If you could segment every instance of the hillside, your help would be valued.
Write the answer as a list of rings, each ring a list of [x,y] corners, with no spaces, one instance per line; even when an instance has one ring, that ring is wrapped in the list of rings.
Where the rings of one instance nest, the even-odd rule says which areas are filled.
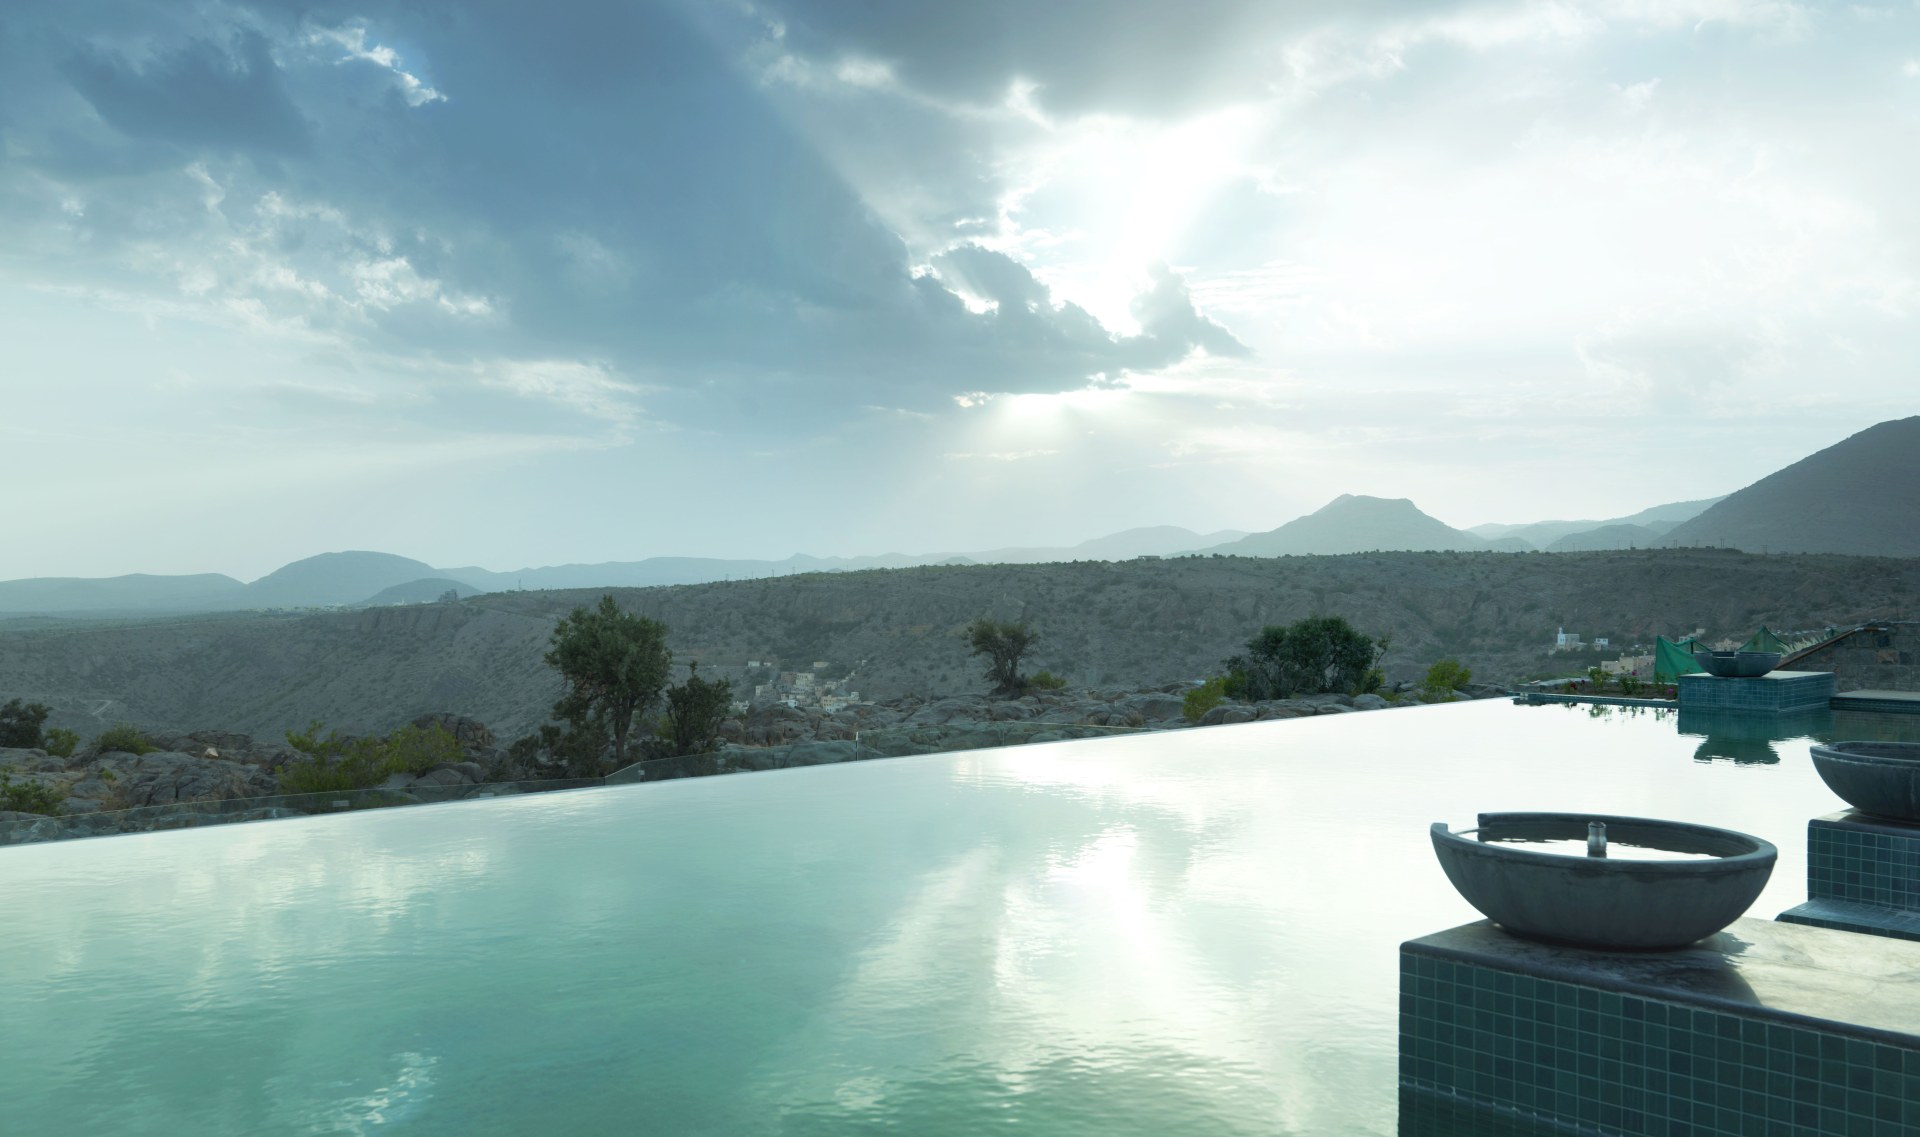
[[[1751,552],[1851,552],[1865,555],[1920,556],[1920,416],[1880,423],[1772,474],[1735,493],[1666,534],[1668,544],[1736,548]]]
[[[1676,549],[1571,554],[1393,553],[1275,559],[1217,557],[1026,566],[977,566],[813,575],[644,590],[612,590],[622,603],[668,623],[677,656],[701,660],[704,673],[742,678],[745,660],[773,658],[791,667],[823,659],[852,674],[867,698],[984,690],[985,684],[958,631],[980,614],[1030,620],[1044,638],[1030,665],[1065,675],[1075,687],[1138,687],[1203,678],[1260,626],[1318,613],[1344,615],[1366,632],[1391,635],[1390,677],[1415,679],[1440,655],[1459,656],[1485,680],[1576,669],[1592,661],[1544,652],[1556,626],[1623,644],[1704,628],[1708,637],[1744,637],[1759,625],[1802,629],[1920,612],[1920,560],[1749,555],[1717,550]],[[472,714],[510,738],[531,728],[558,692],[540,657],[556,618],[601,591],[493,593],[455,603],[306,614],[250,614],[0,631],[0,700],[21,695],[56,707],[53,723],[91,734],[116,720],[176,729],[222,728],[268,737],[318,718],[348,730],[386,729],[428,710]]]
[[[1662,533],[1656,529],[1643,525],[1621,523],[1601,526],[1597,528],[1565,535],[1548,545],[1546,551],[1558,553],[1563,552],[1610,550],[1653,547],[1660,543]]]
[[[319,606],[353,604],[393,586],[442,575],[426,563],[387,553],[362,551],[324,553],[291,563],[246,586],[247,605],[258,608]]]
[[[438,602],[449,592],[461,599],[480,594],[479,590],[459,581],[443,577],[429,577],[386,588],[359,603],[357,607],[373,607],[431,603]]]
[[[1473,534],[1450,527],[1422,512],[1408,499],[1387,499],[1358,495],[1342,495],[1319,510],[1269,531],[1201,550],[1207,553],[1244,556],[1331,555],[1377,551],[1456,551],[1488,549],[1488,542]]]
[[[1490,539],[1519,539],[1531,547],[1554,550],[1557,542],[1578,535],[1616,526],[1636,526],[1658,534],[1666,533],[1677,525],[1696,516],[1723,499],[1718,497],[1691,501],[1668,503],[1651,507],[1623,517],[1603,520],[1556,520],[1516,524],[1486,524],[1469,527],[1468,532]],[[1575,542],[1567,548],[1575,550],[1624,546]]]
[[[49,613],[83,611],[117,612],[152,611],[157,612],[231,609],[242,606],[246,587],[239,581],[221,574],[166,575],[134,574],[108,578],[34,578],[0,581],[0,613]]]

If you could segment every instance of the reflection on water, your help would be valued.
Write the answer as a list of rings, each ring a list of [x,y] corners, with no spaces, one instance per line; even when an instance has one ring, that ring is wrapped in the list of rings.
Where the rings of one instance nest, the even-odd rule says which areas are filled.
[[[1481,843],[1522,851],[1581,858],[1592,856],[1586,839],[1563,839],[1491,838],[1479,836]],[[1639,845],[1617,840],[1608,840],[1605,855],[1608,859],[1648,861],[1713,860],[1716,854],[1685,852]],[[1459,836],[1466,836],[1475,831],[1464,831]]]
[[[1878,713],[1853,710],[1836,710],[1831,712],[1832,725],[1825,731],[1815,736],[1820,742],[1847,741],[1920,741],[1920,714]]]
[[[1755,911],[1769,916],[1802,900],[1805,851],[1789,840],[1828,793],[1805,758],[1805,741],[1775,740],[1782,762],[1752,766],[1684,761],[1699,745],[1658,708],[1516,707],[1480,702],[849,764],[0,850],[0,1095],[6,1132],[240,1135],[404,1132],[410,1137],[633,1132],[743,1136],[884,1132],[936,1137],[1011,1129],[1041,1137],[1189,1134],[1383,1136],[1397,1125],[1398,943],[1477,918],[1435,864],[1427,827],[1436,818],[1538,809],[1677,818],[1754,833],[1781,845],[1781,863]]]
[[[1822,737],[1832,726],[1833,712],[1824,708],[1785,714],[1760,714],[1748,712],[1682,708],[1677,715],[1678,729],[1682,735],[1700,737],[1693,756],[1696,762],[1730,761],[1740,764],[1770,764],[1780,761],[1780,754],[1773,744],[1777,741]]]
[[[1399,1099],[1398,1137],[1567,1137],[1574,1130],[1551,1122],[1470,1105],[1433,1094],[1402,1087]]]

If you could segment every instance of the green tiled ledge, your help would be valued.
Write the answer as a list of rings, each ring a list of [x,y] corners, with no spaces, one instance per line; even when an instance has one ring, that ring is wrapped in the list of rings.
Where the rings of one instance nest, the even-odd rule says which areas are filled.
[[[1556,1129],[1634,1135],[1911,1137],[1920,1131],[1920,945],[1747,918],[1699,946],[1675,953],[1599,953],[1520,941],[1484,921],[1408,942],[1401,949],[1400,1079],[1404,1098],[1425,1096],[1480,1107]]]
[[[1878,818],[1850,810],[1811,820],[1808,827],[1808,898],[1831,899],[1920,911],[1920,826]]]
[[[1750,678],[1721,678],[1698,673],[1679,676],[1676,684],[1678,704],[1682,710],[1721,710],[1777,713],[1827,707],[1835,691],[1836,679],[1832,672],[1774,671],[1765,676]]]
[[[1916,941],[1920,941],[1920,911],[1838,900],[1814,899],[1783,912],[1776,918],[1782,922]]]

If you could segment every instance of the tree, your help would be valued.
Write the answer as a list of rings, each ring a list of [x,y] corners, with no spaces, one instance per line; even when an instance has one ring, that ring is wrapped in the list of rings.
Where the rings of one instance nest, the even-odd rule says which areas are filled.
[[[1190,722],[1199,722],[1208,711],[1224,702],[1229,681],[1226,676],[1213,676],[1200,685],[1189,690],[1183,695],[1183,717]]]
[[[613,767],[625,766],[629,739],[636,717],[658,701],[668,676],[671,660],[664,623],[622,611],[609,594],[593,609],[578,606],[556,626],[544,661],[560,672],[567,691],[554,706],[554,715],[569,724],[574,734],[602,743],[595,749],[603,754],[609,740]]]
[[[666,710],[663,718],[661,736],[673,756],[700,754],[717,749],[719,732],[732,707],[732,688],[729,680],[702,680],[697,673],[697,662],[689,662],[689,678],[684,683],[666,689]]]
[[[1020,659],[1038,642],[1038,636],[1022,622],[1001,622],[982,616],[969,624],[965,630],[973,654],[987,656],[989,666],[984,676],[995,685],[993,694],[1018,695],[1024,688],[1025,683],[1019,672]]]
[[[1358,632],[1342,617],[1308,617],[1287,626],[1266,626],[1246,643],[1246,651],[1224,661],[1229,673],[1226,694],[1251,701],[1289,697],[1295,694],[1356,691],[1366,684],[1380,649],[1373,639]]]
[[[51,709],[41,703],[24,703],[20,698],[15,698],[0,707],[0,747],[33,749],[41,747],[44,740],[42,729]]]
[[[1471,671],[1457,659],[1444,658],[1431,665],[1421,685],[1421,695],[1429,701],[1451,700],[1455,692],[1465,687],[1471,680]]]

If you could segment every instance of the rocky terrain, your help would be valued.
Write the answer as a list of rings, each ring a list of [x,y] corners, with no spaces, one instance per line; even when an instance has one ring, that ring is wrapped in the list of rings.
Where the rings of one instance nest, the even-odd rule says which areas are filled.
[[[281,796],[276,771],[299,756],[283,741],[262,741],[233,731],[209,730],[180,734],[150,734],[145,741],[154,748],[141,753],[117,750],[85,751],[64,758],[40,749],[0,748],[0,787],[40,787],[61,801],[56,815],[0,808],[0,844],[191,826],[216,820],[230,822],[303,815],[313,808]],[[461,759],[414,776],[398,775],[380,789],[397,792],[393,804],[419,799],[423,791],[474,785],[503,775],[505,756],[484,724],[458,716],[437,714],[422,716],[415,724],[444,726],[461,746]]]
[[[1658,635],[1745,639],[1756,627],[1819,628],[1920,612],[1920,559],[1749,555],[1722,550],[1666,549],[1563,554],[1383,553],[1328,557],[1218,557],[1057,564],[932,567],[610,591],[623,605],[667,623],[677,661],[699,660],[702,675],[746,679],[746,661],[776,661],[783,670],[824,662],[868,703],[983,690],[982,668],[959,632],[976,616],[1027,620],[1042,636],[1024,668],[1063,675],[1071,691],[1137,690],[1204,680],[1261,627],[1316,614],[1338,615],[1392,644],[1383,662],[1391,681],[1417,681],[1439,657],[1459,657],[1483,680],[1501,682],[1583,671],[1601,657],[1550,651],[1556,629],[1612,638],[1615,652]],[[212,726],[272,739],[317,719],[349,733],[382,732],[441,709],[488,723],[506,742],[538,726],[560,689],[541,657],[557,618],[603,591],[492,593],[456,603],[329,613],[227,615],[0,630],[0,700],[18,696],[54,707],[50,722],[89,738],[118,721],[172,733]]]
[[[144,753],[113,751],[58,757],[44,750],[0,748],[0,776],[7,785],[46,788],[62,801],[52,814],[0,809],[0,845],[302,816],[331,810],[344,800],[353,808],[418,804],[489,792],[523,792],[588,784],[578,779],[553,779],[553,771],[511,760],[484,723],[443,712],[420,717],[415,725],[440,725],[454,735],[463,757],[416,776],[398,775],[371,791],[299,796],[280,796],[275,770],[298,756],[287,746],[223,730],[150,737],[157,749]],[[975,694],[926,699],[911,696],[879,704],[854,704],[830,713],[778,705],[755,709],[723,724],[723,749],[715,755],[644,762],[608,780],[623,782],[759,770],[1091,737],[1120,731],[1168,730],[1361,712],[1417,705],[1418,699],[1402,689],[1357,696],[1326,694],[1250,703],[1223,702],[1192,723],[1185,718],[1180,684],[1163,690],[1093,693],[1046,692],[1006,700]],[[1492,697],[1505,693],[1496,687],[1478,684],[1458,697]]]

